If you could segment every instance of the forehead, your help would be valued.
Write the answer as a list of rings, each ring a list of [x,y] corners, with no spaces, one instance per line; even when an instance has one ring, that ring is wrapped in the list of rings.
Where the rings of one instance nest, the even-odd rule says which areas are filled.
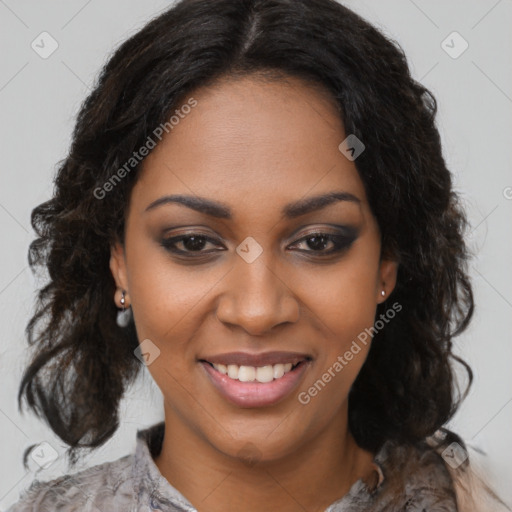
[[[285,203],[298,198],[331,190],[345,190],[365,201],[364,188],[354,163],[343,156],[338,148],[346,136],[338,109],[326,91],[295,78],[267,81],[254,76],[235,79],[224,79],[211,86],[194,90],[183,101],[184,105],[191,97],[197,102],[196,106],[180,116],[179,121],[145,160],[139,179],[134,191],[135,200],[151,201],[164,194],[178,192],[222,199],[231,204],[255,205]]]

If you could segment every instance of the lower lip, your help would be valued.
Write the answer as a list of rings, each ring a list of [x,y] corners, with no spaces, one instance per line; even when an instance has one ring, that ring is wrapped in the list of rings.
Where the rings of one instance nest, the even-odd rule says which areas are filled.
[[[310,362],[308,361],[303,361],[295,368],[280,378],[267,383],[251,382],[243,382],[232,379],[213,368],[209,363],[201,362],[201,363],[212,383],[225,399],[242,408],[251,408],[269,406],[278,403],[291,393],[298,385]]]

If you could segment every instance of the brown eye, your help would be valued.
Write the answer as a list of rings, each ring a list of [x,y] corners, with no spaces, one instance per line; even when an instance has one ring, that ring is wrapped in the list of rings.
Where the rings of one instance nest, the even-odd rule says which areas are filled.
[[[161,245],[168,251],[179,254],[195,253],[204,254],[208,254],[215,251],[203,251],[204,247],[209,243],[213,245],[218,246],[215,240],[207,236],[195,233],[168,238],[161,240]],[[182,249],[176,246],[181,243]]]
[[[344,234],[345,235],[320,232],[313,232],[303,237],[292,245],[296,246],[300,244],[305,245],[308,249],[299,249],[300,252],[311,253],[316,253],[320,256],[328,255],[342,252],[350,247],[357,237],[357,232],[350,230],[350,233]],[[330,248],[326,250],[329,246]]]
[[[320,233],[310,236],[304,240],[309,248],[316,252],[316,251],[320,251],[325,250],[328,245],[333,242],[330,236],[323,234]]]

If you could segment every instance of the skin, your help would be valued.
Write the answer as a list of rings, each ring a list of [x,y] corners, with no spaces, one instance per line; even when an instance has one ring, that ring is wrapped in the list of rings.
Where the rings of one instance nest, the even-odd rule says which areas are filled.
[[[347,493],[354,481],[371,476],[373,455],[357,446],[347,426],[347,394],[364,361],[370,345],[363,348],[306,406],[298,401],[298,393],[311,387],[351,345],[359,333],[373,325],[377,304],[386,299],[395,287],[397,262],[380,258],[380,233],[355,166],[337,148],[347,136],[335,105],[324,91],[294,78],[267,82],[253,76],[240,79],[225,79],[191,94],[199,103],[148,156],[130,198],[126,222],[125,243],[113,245],[110,266],[118,288],[115,299],[119,306],[122,288],[132,309],[139,340],[150,339],[161,352],[147,368],[163,393],[166,430],[161,453],[154,460],[163,476],[201,512],[279,510],[283,512],[321,511]],[[276,350],[306,353],[313,357],[297,389],[276,405],[257,408],[238,407],[219,395],[197,359],[202,356],[237,351],[256,353]],[[233,219],[218,219],[175,203],[164,204],[145,211],[152,202],[171,193],[205,197],[226,204],[232,210]],[[332,191],[346,191],[360,201],[340,201],[293,219],[285,219],[280,212],[285,205],[303,198]],[[178,257],[161,245],[163,238],[198,232],[214,239],[198,249],[207,255]],[[302,239],[316,230],[329,234],[343,234],[338,226],[349,226],[358,232],[354,241],[338,254],[321,256],[333,247],[332,239],[319,246]],[[249,264],[235,250],[250,235],[264,251]],[[176,247],[193,255],[193,244],[178,242]]]

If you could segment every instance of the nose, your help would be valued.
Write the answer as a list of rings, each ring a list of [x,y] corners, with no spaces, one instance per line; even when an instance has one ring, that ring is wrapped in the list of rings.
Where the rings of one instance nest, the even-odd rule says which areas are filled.
[[[216,315],[218,320],[226,324],[238,326],[242,328],[248,333],[254,336],[262,335],[270,331],[275,327],[281,324],[298,322],[300,310],[299,303],[284,275],[280,273],[276,265],[272,265],[264,252],[254,261],[249,263],[242,258],[237,256],[233,268],[222,281],[222,288],[217,305]]]

